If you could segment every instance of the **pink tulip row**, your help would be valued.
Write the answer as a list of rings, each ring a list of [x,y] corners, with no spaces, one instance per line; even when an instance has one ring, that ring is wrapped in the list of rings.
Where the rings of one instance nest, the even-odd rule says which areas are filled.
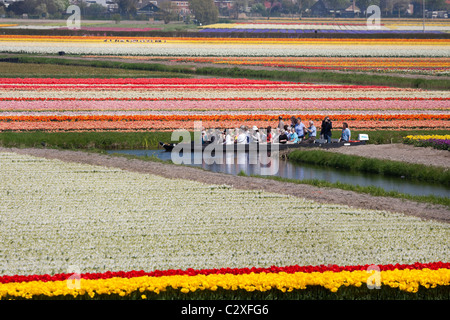
[[[181,86],[202,86],[206,85],[213,86],[231,85],[240,86],[254,85],[259,86],[277,86],[290,85],[312,87],[316,88],[353,89],[388,89],[392,90],[392,88],[385,86],[371,86],[349,85],[345,85],[323,84],[319,85],[308,83],[302,83],[287,81],[257,80],[245,79],[241,78],[237,79],[229,78],[202,78],[198,79],[186,78],[113,78],[109,79],[93,78],[83,78],[85,79],[72,78],[0,78],[0,84],[5,85],[21,85],[25,86],[56,85],[72,86],[89,85],[95,86],[108,85],[116,85],[141,86],[145,85],[168,86],[172,85]],[[398,88],[398,90],[408,90],[402,89]]]
[[[169,131],[179,129],[193,130],[194,126],[194,121],[96,121],[78,121],[76,122],[0,122],[0,131],[29,131],[33,130],[56,131],[98,131],[109,130],[132,131],[146,130],[163,131]],[[449,129],[449,123],[445,120],[414,120],[416,121],[400,120],[371,121],[347,120],[348,125],[354,129],[376,130],[383,129],[403,130],[423,128],[444,129]],[[276,127],[277,123],[269,121],[252,121],[248,122],[244,121],[202,121],[202,125],[209,128],[235,128],[244,125],[251,126],[255,125],[260,128],[264,128],[268,126]],[[342,127],[342,121],[334,121],[334,126],[338,127]]]
[[[407,101],[403,100],[332,100],[328,101],[318,100],[253,100],[249,101],[235,100],[205,100],[195,101],[186,99],[172,100],[143,101],[135,100],[113,101],[59,100],[50,101],[0,100],[0,110],[12,112],[33,112],[56,111],[60,112],[75,111],[151,111],[155,112],[168,111],[193,111],[198,112],[227,111],[240,112],[263,111],[287,111],[304,112],[329,110],[338,111],[356,111],[360,112],[381,111],[388,113],[408,113],[416,111],[450,111],[450,103],[446,100],[436,100],[432,99]]]

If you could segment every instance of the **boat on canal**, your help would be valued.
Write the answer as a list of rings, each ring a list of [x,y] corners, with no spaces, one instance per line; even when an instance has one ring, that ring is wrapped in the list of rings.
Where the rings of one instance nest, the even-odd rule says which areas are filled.
[[[313,142],[287,143],[268,143],[261,144],[257,143],[239,144],[233,144],[229,145],[223,144],[203,143],[203,144],[194,142],[188,143],[169,143],[159,142],[159,146],[163,148],[168,152],[170,152],[177,146],[178,151],[179,150],[195,152],[205,151],[206,148],[213,151],[213,149],[227,151],[232,149],[234,152],[267,151],[267,152],[293,149],[314,148],[318,148],[327,149],[363,145],[367,144],[365,140],[351,140],[347,142],[340,142],[336,139],[332,139],[330,143],[323,139],[318,139]]]

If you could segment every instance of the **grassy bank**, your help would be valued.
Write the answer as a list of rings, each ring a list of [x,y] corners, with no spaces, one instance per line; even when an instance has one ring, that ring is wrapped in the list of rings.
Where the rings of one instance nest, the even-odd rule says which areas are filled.
[[[35,132],[0,132],[0,146],[4,147],[27,148],[48,148],[92,151],[97,152],[107,150],[140,149],[157,149],[159,141],[163,141],[167,142],[171,141],[171,132],[43,132],[37,131]],[[303,181],[272,176],[259,177],[300,184],[307,184],[319,187],[334,188],[369,194],[373,196],[382,196],[400,198],[420,202],[445,205],[450,207],[450,199],[433,196],[414,196],[386,190],[372,186],[364,187],[341,183],[334,183],[318,180],[301,180]],[[112,155],[135,159],[135,158],[148,161],[156,161],[161,162],[163,161],[155,157],[141,157],[129,155]],[[443,179],[448,186],[448,172],[439,176],[438,180]],[[403,169],[404,163],[395,167]],[[396,172],[397,177],[400,174]],[[241,173],[240,176],[246,176]]]
[[[332,188],[367,194],[376,197],[389,197],[413,201],[423,203],[427,203],[446,206],[446,207],[450,208],[450,198],[446,198],[432,195],[423,196],[411,195],[402,193],[395,191],[387,191],[382,188],[373,186],[361,186],[338,182],[334,183],[322,180],[310,179],[299,180],[279,177],[277,176],[264,176],[252,175],[252,177],[275,180],[282,182],[300,184],[305,184],[315,186],[321,188]],[[246,175],[241,173],[240,176],[244,176]]]
[[[411,135],[419,135],[423,134],[438,135],[444,135],[449,133],[449,130],[398,130],[400,131],[392,130],[375,130],[371,131],[365,130],[352,130],[350,127],[352,139],[357,139],[359,134],[368,134],[369,138],[368,144],[382,144],[399,143],[403,143],[406,136]],[[341,134],[341,129],[337,128],[333,130],[332,135],[333,138],[338,139]]]
[[[67,57],[56,57],[52,58],[40,56],[24,55],[18,55],[5,56],[0,55],[0,61],[14,63],[21,63],[43,65],[68,66],[78,66],[96,68],[109,68],[119,70],[129,70],[153,72],[164,72],[175,73],[179,76],[185,74],[194,74],[192,67],[178,66],[169,66],[161,64],[151,63],[142,63],[140,62],[136,63],[112,61],[101,60],[89,60],[73,57],[65,56]]]
[[[450,185],[450,171],[443,168],[440,168],[418,164],[411,164],[403,162],[362,157],[360,156],[348,155],[319,150],[295,150],[288,155],[289,160],[298,163],[304,163],[316,165],[343,169],[367,173],[379,174],[387,176],[398,177],[403,177],[407,179],[437,183],[448,186]]]
[[[90,60],[84,60],[80,58],[72,57],[57,57],[51,58],[39,56],[21,55],[12,55],[8,56],[0,56],[6,62],[42,64],[79,66],[101,68],[113,68],[117,69],[165,72],[171,73],[221,77],[231,77],[278,80],[304,82],[331,83],[366,85],[378,85],[399,87],[441,90],[450,90],[450,80],[442,79],[437,80],[431,79],[412,78],[382,75],[376,75],[349,73],[323,72],[288,71],[280,70],[255,70],[244,68],[232,67],[228,68],[212,67],[201,67],[195,68],[188,66],[167,65],[154,63],[142,63]]]
[[[110,150],[133,149],[157,149],[159,140],[165,142],[171,140],[171,132],[50,132],[35,131],[31,132],[0,132],[0,146],[6,147],[27,148],[42,147],[68,149],[81,149],[85,150],[92,149]]]
[[[143,70],[108,68],[102,68],[91,66],[62,65],[50,64],[46,64],[44,69],[41,64],[31,63],[0,62],[0,76],[12,78],[19,77],[62,78],[90,78],[94,77],[99,78],[139,78],[143,77],[160,78],[167,78],[171,77],[184,78],[191,76],[178,73]]]
[[[9,147],[41,147],[44,145],[51,148],[76,149],[146,149],[156,149],[159,141],[170,142],[172,132],[116,132],[112,131],[108,132],[47,132],[43,131],[13,132],[6,131],[0,133],[0,146]],[[445,134],[449,131],[441,130],[436,130],[432,131],[424,130],[413,130],[409,131],[352,131],[352,136],[356,137],[360,133],[369,133],[369,139],[368,143],[378,144],[391,143],[403,143],[403,138],[407,135],[434,134]],[[338,138],[340,134],[336,129],[333,133],[333,138]]]

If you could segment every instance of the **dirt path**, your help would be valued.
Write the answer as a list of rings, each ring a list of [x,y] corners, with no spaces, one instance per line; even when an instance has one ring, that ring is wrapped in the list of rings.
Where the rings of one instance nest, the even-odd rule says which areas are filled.
[[[397,144],[386,144],[376,145],[372,144],[348,147],[348,148],[343,147],[341,148],[328,149],[326,150],[338,153],[361,156],[380,159],[398,161],[416,164],[421,164],[441,167],[450,168],[450,152],[446,150],[439,150],[428,147],[427,148],[421,147],[415,147],[411,145],[402,144],[395,143]]]
[[[228,185],[238,189],[255,190],[261,190],[269,192],[286,194],[316,201],[320,203],[326,203],[346,205],[359,208],[372,209],[403,213],[408,215],[450,223],[450,210],[443,206],[435,205],[385,197],[377,197],[338,189],[320,188],[308,185],[294,184],[260,178],[236,176],[206,171],[191,167],[173,165],[162,163],[145,161],[78,151],[68,151],[48,149],[14,149],[0,148],[0,152],[13,152],[51,159],[58,159],[64,161],[119,168],[135,172],[153,174],[169,178],[191,180],[209,184]]]

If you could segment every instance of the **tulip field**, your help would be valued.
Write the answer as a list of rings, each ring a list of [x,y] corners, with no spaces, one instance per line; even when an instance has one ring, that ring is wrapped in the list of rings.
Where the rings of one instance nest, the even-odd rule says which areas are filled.
[[[194,129],[194,121],[201,121],[205,127],[233,129],[241,125],[276,126],[280,114],[287,120],[292,116],[301,117],[302,121],[320,121],[326,116],[330,116],[337,128],[346,121],[352,129],[374,130],[381,129],[449,129],[449,106],[450,94],[446,91],[427,91],[416,89],[402,89],[378,86],[334,85],[322,85],[281,81],[237,79],[179,79],[175,78],[133,79],[49,79],[5,78],[0,81],[0,130],[9,131],[49,130],[53,131],[84,130],[155,130]]]
[[[209,63],[225,65],[244,66],[264,66],[282,68],[294,68],[300,70],[327,71],[331,70],[369,72],[386,73],[424,74],[435,75],[450,75],[450,59],[446,57],[439,57],[435,58],[423,57],[408,58],[400,57],[393,57],[388,60],[377,57],[341,57],[337,58],[333,57],[291,57],[287,58],[281,57],[248,57],[244,59],[237,57],[151,57],[152,60],[158,61],[167,61],[201,63]],[[149,57],[129,56],[128,59],[135,60],[143,60],[150,59]]]
[[[203,57],[207,56],[256,57],[301,57],[305,56],[334,57],[449,57],[450,39],[379,39],[299,38],[242,38],[220,37],[211,38],[201,37],[137,37],[88,36],[60,36],[0,35],[1,52],[15,52],[35,54],[55,54],[63,50],[66,54],[123,55],[172,56]]]
[[[2,221],[0,227],[3,243],[0,249],[0,298],[27,298],[77,296],[93,297],[112,294],[118,297],[151,297],[170,289],[183,293],[221,290],[263,291],[276,290],[277,294],[319,286],[336,293],[347,287],[366,287],[375,270],[381,282],[377,284],[410,293],[436,288],[444,290],[450,284],[449,255],[448,239],[450,230],[447,224],[381,211],[357,209],[339,205],[325,205],[304,199],[265,192],[238,190],[226,185],[210,185],[179,179],[174,180],[111,168],[72,163],[1,152],[0,185]],[[67,286],[70,266],[78,266],[80,289],[75,289]]]
[[[392,299],[426,297],[448,300],[450,284],[449,245],[450,229],[448,223],[382,210],[371,210],[330,203],[326,204],[284,194],[234,188],[230,185],[207,184],[180,178],[172,179],[115,168],[37,157],[0,146],[0,299],[161,299],[220,298],[247,299],[253,295],[277,299],[302,298],[314,299],[342,297],[358,299],[381,292],[383,297]],[[324,117],[329,116],[337,132],[345,121],[351,130],[368,132],[422,130],[424,134],[406,137],[409,143],[441,143],[447,151],[449,135],[427,135],[428,131],[450,130],[450,91],[388,86],[303,82],[271,79],[227,78],[216,76],[188,77],[58,77],[4,76],[0,71],[0,133],[120,132],[169,132],[179,129],[194,130],[194,122],[201,121],[205,128],[235,129],[241,126],[276,127],[280,115],[287,125],[293,115],[307,125],[311,119],[319,129]],[[150,59],[173,63],[203,63],[290,68],[314,70],[401,73],[446,77],[450,69],[450,41],[446,39],[353,39],[158,37],[66,36],[4,35],[0,36],[0,52],[10,54],[18,53],[54,55],[61,51],[80,59],[117,58],[135,62]]]

